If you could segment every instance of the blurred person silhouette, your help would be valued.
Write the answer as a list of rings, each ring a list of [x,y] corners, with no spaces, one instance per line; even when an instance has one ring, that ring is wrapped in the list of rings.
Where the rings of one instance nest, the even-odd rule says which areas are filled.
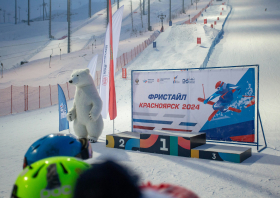
[[[74,192],[74,198],[199,198],[196,194],[191,191],[179,186],[164,183],[157,185],[153,185],[149,182],[146,184],[139,185],[139,177],[130,170],[111,160],[107,160],[99,164],[93,164],[91,168],[83,173],[81,175],[78,179]]]

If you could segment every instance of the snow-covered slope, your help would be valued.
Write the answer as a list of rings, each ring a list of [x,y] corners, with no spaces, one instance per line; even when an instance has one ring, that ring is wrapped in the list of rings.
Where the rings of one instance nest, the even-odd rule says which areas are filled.
[[[64,37],[68,32],[68,25],[66,17],[66,4],[59,1],[52,3],[53,11],[52,27],[51,33],[54,39],[49,41],[49,21],[41,21],[42,17],[33,22],[28,27],[26,23],[20,23],[16,25],[12,23],[0,23],[0,53],[1,54],[0,60],[4,65],[4,70],[21,66],[18,64],[22,61],[30,61],[60,54],[60,48],[62,54],[67,54],[68,48],[68,39]],[[79,3],[72,3],[71,12],[71,52],[87,48],[93,45],[103,45],[106,26],[106,1],[98,0],[92,1],[92,18],[87,18],[88,9],[87,6],[88,1],[84,0],[80,0]],[[142,37],[144,33],[146,38],[152,33],[147,31],[148,24],[147,5],[147,1],[145,4],[145,15],[143,15],[141,20],[139,0],[132,0],[132,9],[130,1],[120,1],[119,6],[125,5],[124,9],[122,29],[120,40],[122,41],[128,39]],[[189,15],[192,17],[208,4],[209,0],[200,0],[197,5],[197,11],[195,6],[190,6],[192,0],[185,0],[185,6],[186,14],[180,14],[182,11],[182,2],[178,1],[172,2],[172,19],[173,23],[186,21]],[[150,0],[151,10],[151,15],[150,19],[153,30],[160,29],[160,20],[158,17],[159,14],[164,14],[168,17],[164,20],[164,25],[167,26],[169,18],[169,0],[164,0],[160,1],[156,0]],[[112,11],[115,12],[117,8],[117,2],[112,0]],[[36,12],[32,18],[38,18],[40,12]],[[120,47],[119,54],[122,50],[121,45]],[[101,57],[98,62],[101,63]],[[40,4],[36,4],[34,8]]]

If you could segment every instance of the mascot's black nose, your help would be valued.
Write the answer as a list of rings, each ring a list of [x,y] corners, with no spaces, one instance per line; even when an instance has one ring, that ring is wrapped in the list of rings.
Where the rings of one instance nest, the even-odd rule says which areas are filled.
[[[74,81],[70,80],[69,83],[72,83]]]

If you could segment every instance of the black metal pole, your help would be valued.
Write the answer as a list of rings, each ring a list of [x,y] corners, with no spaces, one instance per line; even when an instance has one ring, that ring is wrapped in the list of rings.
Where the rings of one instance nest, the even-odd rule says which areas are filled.
[[[2,69],[2,79],[3,77],[3,63],[1,63]]]
[[[107,0],[107,19],[106,28],[109,22],[109,0]]]
[[[19,11],[19,23],[20,21],[20,11],[21,7],[19,6],[18,5]]]
[[[44,0],[43,1],[43,20],[44,22],[45,11],[44,13],[45,4]]]
[[[28,25],[30,25],[30,0],[28,0]]]
[[[51,0],[49,0],[49,38],[51,39],[52,38],[51,31],[51,15],[52,17],[51,12]]]
[[[68,28],[68,53],[70,53],[70,40],[71,42],[70,37],[71,36],[70,33],[71,33],[70,30],[70,17],[71,19],[70,14],[70,0],[66,1],[68,2],[67,6],[68,4],[67,12],[68,10],[67,14]]]
[[[89,0],[89,18],[91,18],[91,0]]]
[[[17,24],[17,0],[15,0],[15,24]]]
[[[153,30],[151,30],[150,21],[150,0],[148,0],[148,30],[151,31]]]
[[[145,15],[145,0],[143,0],[143,15]]]
[[[172,23],[171,16],[171,0],[168,2],[170,2],[169,11],[169,25],[170,27]]]

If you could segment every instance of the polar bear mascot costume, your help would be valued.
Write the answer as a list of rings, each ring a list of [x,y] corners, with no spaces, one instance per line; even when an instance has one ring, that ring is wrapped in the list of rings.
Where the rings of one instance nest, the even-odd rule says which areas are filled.
[[[69,81],[69,82],[77,87],[75,92],[73,108],[68,111],[67,118],[68,121],[74,121],[73,125],[75,134],[80,138],[87,138],[91,143],[95,143],[98,139],[102,132],[104,127],[103,120],[101,115],[102,105],[102,101],[97,90],[92,77],[89,69],[80,69],[78,70],[74,70]]]

